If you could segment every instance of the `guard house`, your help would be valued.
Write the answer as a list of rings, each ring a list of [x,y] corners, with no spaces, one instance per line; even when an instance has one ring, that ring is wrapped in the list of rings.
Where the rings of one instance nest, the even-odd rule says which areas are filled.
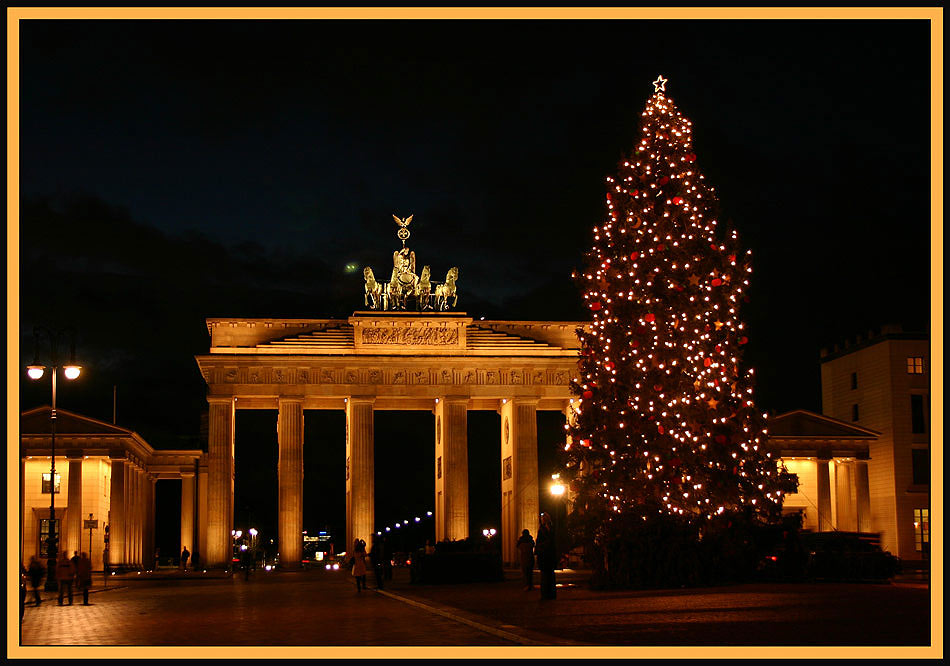
[[[181,479],[182,486],[181,543],[194,552],[195,534],[201,526],[196,478],[207,472],[202,452],[194,450],[154,450],[138,433],[57,407],[55,478],[50,479],[51,431],[50,406],[43,406],[23,412],[21,416],[20,471],[20,506],[21,510],[20,551],[21,561],[28,562],[31,556],[46,560],[46,541],[50,524],[50,491],[55,494],[53,499],[60,550],[89,552],[95,570],[102,570],[106,545],[105,528],[109,525],[108,562],[112,569],[151,569],[155,545],[155,483],[161,479]]]

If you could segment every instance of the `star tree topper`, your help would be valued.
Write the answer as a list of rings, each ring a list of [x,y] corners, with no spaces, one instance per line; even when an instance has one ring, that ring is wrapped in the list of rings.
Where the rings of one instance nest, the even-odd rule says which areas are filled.
[[[655,87],[655,92],[665,91],[665,85],[668,80],[663,78],[662,75],[658,75],[658,79],[656,81],[652,82]]]

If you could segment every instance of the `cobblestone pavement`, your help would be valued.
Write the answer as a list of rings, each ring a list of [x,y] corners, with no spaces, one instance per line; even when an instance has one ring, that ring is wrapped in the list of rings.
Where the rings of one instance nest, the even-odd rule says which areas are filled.
[[[594,591],[586,584],[587,574],[558,572],[558,598],[553,601],[540,601],[538,589],[526,593],[516,575],[510,572],[505,582],[460,586],[418,586],[398,578],[387,590],[436,607],[453,609],[456,615],[478,619],[485,624],[508,630],[517,627],[519,633],[541,643],[634,646],[922,646],[931,645],[931,596],[927,583],[763,583],[694,589],[615,591]]]
[[[115,582],[123,587],[90,594],[91,606],[57,607],[55,599],[25,610],[21,646],[388,646],[380,656],[399,656],[399,646],[470,646],[448,654],[479,657],[482,649],[497,657],[513,649],[522,656],[539,646],[574,646],[588,654],[593,646],[635,646],[644,657],[643,648],[710,646],[695,656],[706,656],[720,646],[927,646],[931,644],[931,594],[927,583],[873,584],[755,584],[690,590],[590,591],[583,572],[558,572],[558,599],[541,602],[537,589],[526,593],[514,571],[501,583],[429,586],[410,585],[406,569],[398,569],[384,590],[358,593],[346,572],[255,573],[248,582],[241,577],[146,580],[133,578]],[[328,656],[311,648],[301,656]],[[942,650],[942,632],[933,640]]]
[[[509,640],[368,590],[358,594],[346,572],[313,571],[294,573],[255,573],[248,582],[238,575],[226,579],[190,580],[110,581],[111,589],[90,594],[90,606],[82,606],[80,596],[72,606],[58,606],[53,597],[37,607],[27,606],[22,627],[21,645],[180,646],[194,645],[297,646],[329,645],[338,646],[513,645]]]

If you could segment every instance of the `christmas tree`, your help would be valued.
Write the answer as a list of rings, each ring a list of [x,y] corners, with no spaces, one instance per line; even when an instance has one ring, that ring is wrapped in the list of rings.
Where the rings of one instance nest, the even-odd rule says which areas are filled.
[[[607,178],[606,220],[593,230],[594,245],[587,255],[585,271],[573,275],[593,316],[589,329],[578,331],[581,343],[579,375],[571,385],[575,397],[564,456],[574,498],[572,518],[577,531],[602,548],[611,539],[648,525],[675,539],[698,540],[715,525],[728,525],[738,517],[766,523],[778,520],[785,493],[795,489],[795,479],[782,470],[767,448],[765,419],[753,402],[753,371],[742,367],[743,348],[749,340],[738,310],[748,299],[751,252],[741,252],[735,231],[720,231],[716,193],[705,181],[693,152],[691,124],[664,93],[666,81],[660,76],[642,114],[638,141],[631,156],[620,161],[616,176]]]

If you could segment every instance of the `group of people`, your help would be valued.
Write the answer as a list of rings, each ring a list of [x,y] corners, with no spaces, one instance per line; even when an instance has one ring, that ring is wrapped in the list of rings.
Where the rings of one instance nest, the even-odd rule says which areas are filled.
[[[349,559],[351,574],[355,579],[358,593],[367,587],[366,579],[367,571],[367,556],[374,571],[374,577],[377,589],[384,589],[384,581],[392,579],[392,563],[384,540],[374,534],[370,551],[367,555],[365,540],[358,538],[354,541],[353,552]]]
[[[64,597],[68,602],[68,606],[73,604],[73,585],[83,594],[83,605],[89,605],[88,598],[89,590],[92,585],[92,563],[87,553],[74,552],[73,558],[67,558],[67,551],[60,551],[55,567],[54,574],[58,589],[58,605],[64,605]],[[23,569],[23,574],[29,579],[32,589],[34,605],[38,606],[42,603],[39,589],[46,572],[44,565],[35,556],[31,556],[29,564]]]
[[[521,568],[524,577],[525,591],[533,590],[533,571],[536,558],[540,576],[540,590],[542,599],[556,599],[556,591],[555,568],[557,564],[557,553],[554,530],[550,516],[546,513],[541,513],[539,528],[536,542],[532,537],[528,529],[524,529],[521,536],[517,542]]]

